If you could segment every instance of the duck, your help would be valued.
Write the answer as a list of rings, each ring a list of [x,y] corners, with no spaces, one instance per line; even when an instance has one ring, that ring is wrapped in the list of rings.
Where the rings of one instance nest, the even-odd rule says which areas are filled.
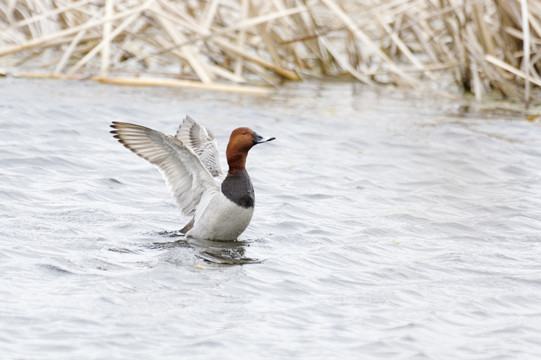
[[[241,235],[250,223],[254,211],[255,199],[254,189],[249,175],[245,168],[248,152],[253,146],[273,141],[275,137],[264,138],[248,127],[235,128],[231,133],[226,150],[228,169],[227,173],[223,172],[220,166],[218,144],[212,132],[186,115],[174,136],[143,126],[125,122],[113,121],[111,126],[114,130],[110,131],[117,140],[128,149],[158,167],[165,179],[182,213],[192,219],[179,231],[188,237],[207,240],[235,241]]]

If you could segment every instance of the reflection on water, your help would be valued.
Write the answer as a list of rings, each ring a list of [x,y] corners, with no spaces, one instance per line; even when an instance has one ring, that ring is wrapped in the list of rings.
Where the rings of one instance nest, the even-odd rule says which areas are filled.
[[[160,249],[183,248],[181,247],[189,248],[195,251],[195,256],[207,262],[222,265],[240,265],[261,263],[263,260],[245,257],[246,247],[250,246],[250,241],[214,241],[187,237],[179,231],[162,231],[157,234],[171,239],[171,241],[165,242],[157,242],[148,246],[151,248]]]

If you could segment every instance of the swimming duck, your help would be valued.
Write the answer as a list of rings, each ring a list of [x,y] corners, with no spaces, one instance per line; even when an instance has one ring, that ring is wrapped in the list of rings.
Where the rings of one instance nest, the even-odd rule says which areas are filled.
[[[138,125],[113,121],[111,132],[118,141],[131,151],[158,167],[164,176],[182,213],[192,217],[191,221],[180,231],[190,237],[212,240],[236,240],[248,225],[253,215],[255,200],[254,190],[249,176],[245,168],[246,158],[249,150],[255,145],[271,141],[276,138],[264,138],[247,127],[238,128],[232,131],[226,151],[229,169],[225,178],[219,163],[219,153],[216,139],[212,133],[186,115],[175,136],[167,135],[159,131]]]

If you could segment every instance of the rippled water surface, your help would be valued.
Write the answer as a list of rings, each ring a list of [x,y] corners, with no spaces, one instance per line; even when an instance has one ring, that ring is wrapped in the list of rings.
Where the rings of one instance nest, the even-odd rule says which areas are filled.
[[[3,79],[0,87],[0,359],[204,359],[211,358],[342,359],[540,359],[541,348],[541,126],[517,116],[468,113],[450,101],[376,92],[351,84],[289,84],[267,98],[179,89],[113,87],[83,82]],[[108,132],[111,120],[134,122],[173,134],[185,113],[214,131],[223,152],[231,129],[246,125],[278,140],[252,149],[247,163],[256,190],[257,204],[252,222],[237,244],[187,240],[176,232],[189,220],[179,213],[158,170],[117,143]]]

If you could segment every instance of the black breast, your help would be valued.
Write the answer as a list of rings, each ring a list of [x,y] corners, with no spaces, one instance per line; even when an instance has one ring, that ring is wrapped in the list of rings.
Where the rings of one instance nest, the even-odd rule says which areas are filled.
[[[255,199],[254,190],[248,173],[244,170],[245,171],[240,171],[233,174],[228,174],[224,181],[222,182],[221,189],[222,193],[230,200],[236,204],[240,206],[245,208],[249,208],[254,206]]]

